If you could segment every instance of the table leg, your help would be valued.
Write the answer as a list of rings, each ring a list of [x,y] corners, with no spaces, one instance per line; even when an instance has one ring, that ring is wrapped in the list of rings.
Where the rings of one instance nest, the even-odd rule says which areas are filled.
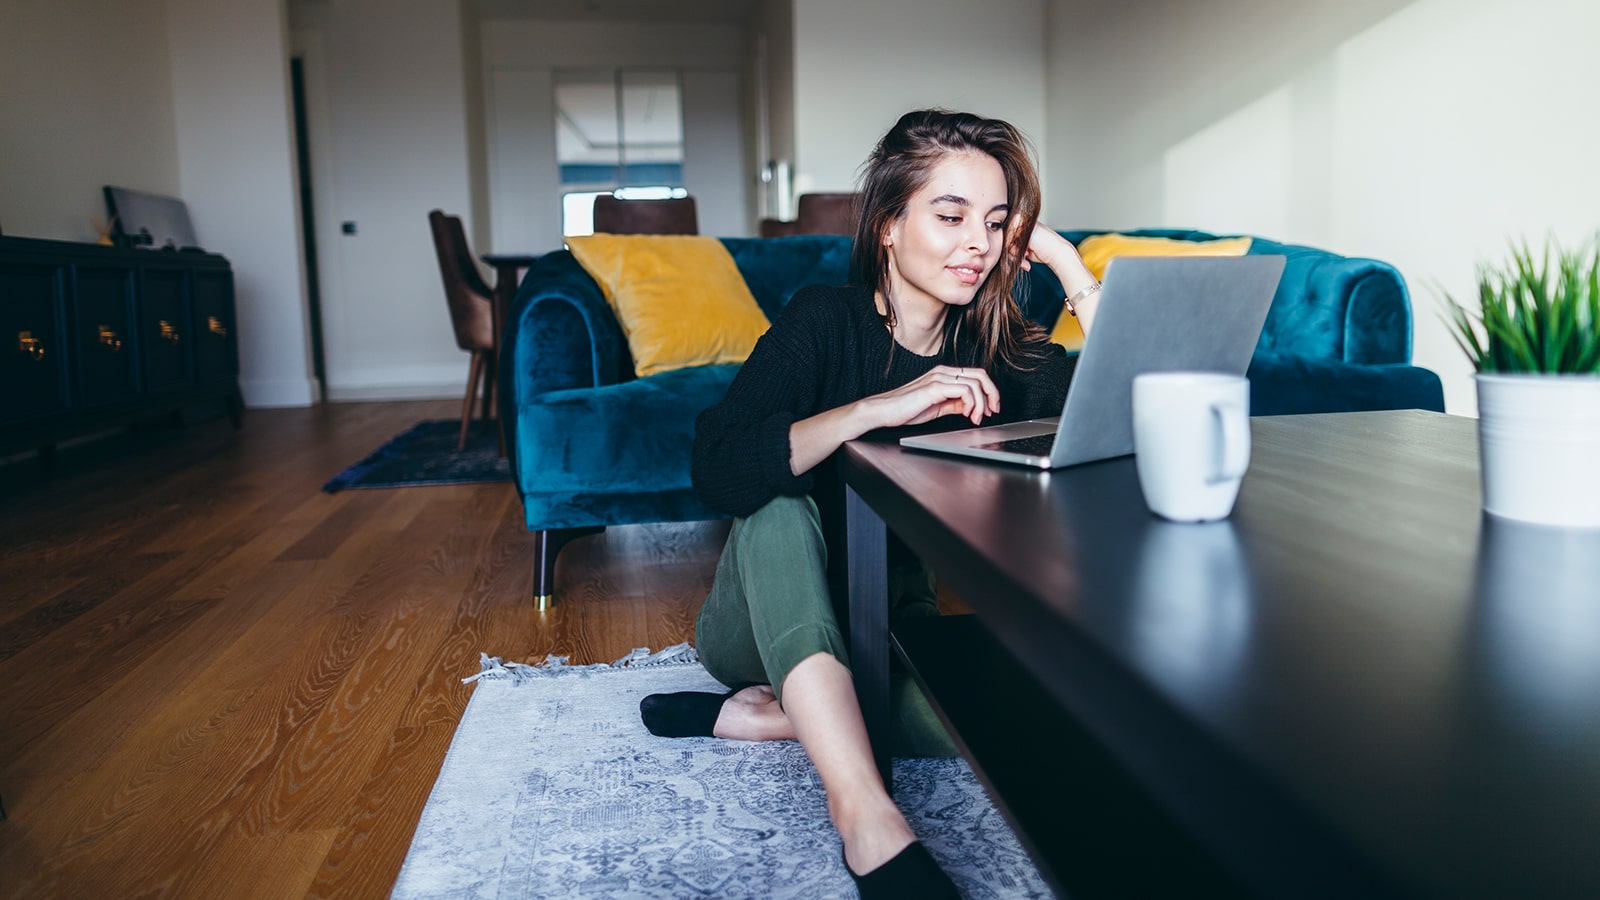
[[[502,332],[505,327],[507,314],[515,297],[520,269],[515,266],[496,266],[496,282],[493,290],[492,319],[494,356],[493,377],[498,380],[501,368]],[[507,456],[507,449],[504,427],[504,416],[495,415],[495,419],[499,445],[499,455],[503,458]],[[486,397],[491,395],[486,390]]]
[[[892,791],[890,744],[891,735],[889,610],[886,532],[885,523],[854,490],[846,486],[847,574],[851,671],[876,762],[886,788]]]

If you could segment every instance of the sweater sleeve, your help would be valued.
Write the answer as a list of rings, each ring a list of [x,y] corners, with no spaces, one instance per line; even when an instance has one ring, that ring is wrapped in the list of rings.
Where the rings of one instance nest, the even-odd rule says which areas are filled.
[[[733,516],[747,516],[778,495],[805,495],[813,483],[809,472],[796,475],[791,471],[790,427],[797,421],[817,413],[820,379],[827,363],[824,340],[817,330],[824,325],[816,307],[803,292],[792,299],[774,325],[760,339],[735,378],[724,400],[702,412],[697,420],[691,472],[692,483],[701,500],[713,509]]]
[[[1047,349],[1045,362],[1033,371],[1011,373],[1002,386],[1002,413],[994,422],[1011,422],[1057,416],[1062,413],[1067,392],[1075,370],[1078,358],[1077,354],[1069,354],[1059,345],[1050,342]]]

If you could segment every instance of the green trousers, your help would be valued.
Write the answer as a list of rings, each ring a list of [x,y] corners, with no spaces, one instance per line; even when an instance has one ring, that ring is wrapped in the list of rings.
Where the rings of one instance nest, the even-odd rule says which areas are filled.
[[[797,663],[817,653],[828,653],[849,667],[848,649],[837,622],[826,576],[827,552],[816,504],[810,497],[779,496],[749,516],[735,519],[717,568],[714,583],[697,619],[696,643],[702,662],[711,675],[726,685],[757,683],[771,684],[781,700],[784,680]],[[955,756],[957,749],[920,690],[907,675],[896,673],[891,680],[891,705],[896,725],[892,753],[902,756]],[[897,567],[890,572],[891,622],[911,616],[938,616],[936,594],[931,573],[918,562]]]

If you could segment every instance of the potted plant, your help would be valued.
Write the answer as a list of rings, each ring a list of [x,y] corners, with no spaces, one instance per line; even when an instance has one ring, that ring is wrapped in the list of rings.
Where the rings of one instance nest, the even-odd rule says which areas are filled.
[[[1599,235],[1582,249],[1567,251],[1550,241],[1538,259],[1525,245],[1513,249],[1511,263],[1504,268],[1479,266],[1477,309],[1469,309],[1446,295],[1446,306],[1453,334],[1476,368],[1484,510],[1505,518],[1570,527],[1600,527],[1600,239]]]

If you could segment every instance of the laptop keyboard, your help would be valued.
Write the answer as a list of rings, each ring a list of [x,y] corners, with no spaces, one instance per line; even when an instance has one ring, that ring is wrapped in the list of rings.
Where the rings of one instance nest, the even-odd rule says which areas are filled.
[[[1054,433],[987,443],[977,445],[979,449],[1004,451],[1033,456],[1049,456],[1056,437]]]

